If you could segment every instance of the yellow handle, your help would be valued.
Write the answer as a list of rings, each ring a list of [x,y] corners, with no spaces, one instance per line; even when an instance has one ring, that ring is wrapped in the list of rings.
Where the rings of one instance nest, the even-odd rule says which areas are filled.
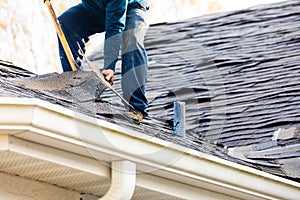
[[[64,50],[71,67],[73,71],[77,71],[78,70],[75,63],[73,56],[67,41],[64,33],[58,20],[52,5],[51,6],[50,0],[46,0],[45,3],[47,6],[50,13],[56,29],[56,31],[58,35]]]

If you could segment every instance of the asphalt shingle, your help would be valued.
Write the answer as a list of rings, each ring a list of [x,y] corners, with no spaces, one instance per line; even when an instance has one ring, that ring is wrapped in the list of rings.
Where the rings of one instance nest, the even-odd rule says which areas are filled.
[[[123,111],[117,98],[107,90],[103,96],[103,102],[95,103],[93,93],[98,82],[97,78],[90,72],[71,72],[60,75],[54,74],[49,77],[24,78],[35,76],[6,62],[0,62],[0,86],[1,96],[32,97],[39,98],[99,118],[107,120],[162,139],[166,140],[238,163],[250,166],[280,176],[299,181],[300,175],[299,161],[300,163],[299,144],[300,111],[300,66],[300,2],[292,0],[281,3],[266,5],[244,10],[200,17],[178,22],[152,25],[147,33],[145,45],[149,56],[149,76],[147,86],[147,95],[150,103],[149,110],[155,123],[145,123],[139,126],[131,124],[119,117]],[[172,136],[173,104],[176,100],[184,101],[186,105],[187,134],[185,139]],[[115,87],[120,93],[120,72],[117,70]],[[102,56],[98,53],[91,57],[94,62],[101,63]],[[66,82],[60,84],[61,88],[56,87],[62,76]],[[23,78],[14,81],[5,77],[15,78],[19,77]],[[55,84],[49,84],[55,80]]]

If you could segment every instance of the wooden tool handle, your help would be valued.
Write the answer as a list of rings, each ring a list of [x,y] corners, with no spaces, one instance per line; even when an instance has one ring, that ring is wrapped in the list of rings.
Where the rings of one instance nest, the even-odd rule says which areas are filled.
[[[71,67],[73,71],[77,71],[78,70],[75,63],[72,53],[67,41],[64,33],[58,20],[52,5],[50,2],[50,0],[45,0],[45,4],[46,4],[51,16],[54,23],[55,28],[60,40],[66,55]]]

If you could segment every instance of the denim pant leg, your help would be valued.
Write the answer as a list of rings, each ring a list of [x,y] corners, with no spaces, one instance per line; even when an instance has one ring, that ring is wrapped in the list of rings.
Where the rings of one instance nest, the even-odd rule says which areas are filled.
[[[78,68],[80,68],[81,63],[80,61],[81,57],[78,52],[79,48],[77,42],[80,44],[81,48],[85,51],[85,44],[88,40],[88,37],[96,33],[103,32],[105,29],[105,25],[104,18],[100,19],[89,12],[84,8],[82,4],[79,4],[70,8],[61,15],[58,19],[61,25],[75,60]],[[59,39],[59,53],[63,71],[73,71],[68,61],[67,57]],[[103,15],[104,17],[104,10]]]
[[[148,106],[148,102],[145,93],[145,87],[147,79],[148,62],[148,58],[144,46],[144,37],[146,33],[148,28],[147,17],[147,11],[138,8],[128,9],[126,23],[126,28],[123,34],[122,57],[122,87],[124,98],[135,108],[140,111],[146,116],[148,115],[146,110]]]

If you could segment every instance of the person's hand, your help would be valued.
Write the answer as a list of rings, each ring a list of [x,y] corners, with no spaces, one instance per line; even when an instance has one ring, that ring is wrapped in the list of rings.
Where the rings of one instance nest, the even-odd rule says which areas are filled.
[[[108,81],[110,85],[113,85],[114,83],[114,71],[110,69],[105,69],[107,70],[103,70],[102,73],[107,81]]]

